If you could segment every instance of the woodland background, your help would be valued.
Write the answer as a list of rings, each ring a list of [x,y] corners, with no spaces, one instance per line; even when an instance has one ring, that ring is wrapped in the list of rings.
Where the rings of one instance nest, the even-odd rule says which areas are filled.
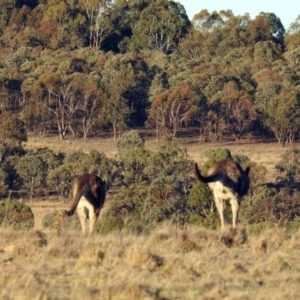
[[[110,208],[107,213],[108,227],[114,229],[126,226],[136,232],[143,232],[166,220],[181,226],[188,223],[216,229],[219,223],[209,188],[195,181],[193,170],[194,161],[179,138],[189,134],[201,142],[244,141],[280,141],[283,146],[298,139],[300,120],[300,70],[298,62],[300,55],[300,15],[287,31],[274,13],[261,13],[252,20],[248,15],[234,16],[231,10],[209,13],[204,8],[189,21],[183,6],[176,2],[164,0],[109,1],[83,0],[73,1],[47,0],[1,0],[0,11],[0,194],[3,198],[31,199],[37,196],[54,195],[62,201],[69,199],[71,184],[75,177],[84,172],[95,172],[106,178],[109,187]],[[250,159],[247,155],[232,153],[226,148],[204,150],[203,173],[217,160],[234,159],[245,167],[251,165],[251,189],[240,219],[259,230],[274,224],[298,228],[300,223],[298,201],[298,191],[300,150],[290,146],[275,165],[277,175],[268,181],[266,166]],[[88,151],[72,151],[72,147],[65,147],[64,151],[56,152],[47,147],[29,149],[24,146],[29,137],[57,137],[57,144],[67,140],[83,140],[110,137],[115,141],[115,155],[108,156],[99,149]],[[155,149],[146,148],[144,137],[148,134],[160,143]],[[4,215],[8,209],[2,201]]]
[[[101,0],[0,0],[0,89],[1,127],[5,126],[7,118],[16,117],[25,124],[26,132],[43,135],[53,133],[64,139],[67,133],[79,138],[98,136],[106,132],[116,137],[127,128],[153,128],[157,137],[170,133],[177,135],[185,128],[192,129],[203,139],[210,141],[221,140],[229,136],[237,140],[251,136],[277,139],[283,143],[298,138],[299,125],[299,92],[300,16],[286,29],[275,14],[262,12],[252,20],[248,14],[236,16],[230,10],[210,13],[204,7],[190,21],[183,6],[177,2],[164,0],[105,1]]]

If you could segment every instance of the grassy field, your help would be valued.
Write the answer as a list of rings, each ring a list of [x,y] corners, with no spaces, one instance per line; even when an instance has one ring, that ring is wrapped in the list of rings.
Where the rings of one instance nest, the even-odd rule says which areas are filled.
[[[176,299],[181,300],[210,299],[299,299],[300,271],[299,253],[300,247],[300,232],[290,235],[275,229],[254,237],[246,237],[243,231],[220,233],[192,227],[181,229],[166,225],[148,235],[135,236],[122,234],[99,235],[84,237],[73,231],[60,233],[33,230],[25,234],[5,229],[0,230],[1,247],[0,254],[1,263],[0,284],[0,299],[114,299],[118,300],[159,299]]]
[[[166,224],[148,235],[135,236],[122,233],[103,235],[84,236],[80,233],[75,231],[58,232],[42,229],[42,219],[44,215],[57,209],[65,209],[69,204],[59,202],[54,198],[43,198],[28,202],[35,216],[35,228],[27,233],[0,228],[0,299],[119,299],[154,299],[176,299],[180,300],[199,299],[299,299],[300,263],[299,259],[300,241],[300,232],[288,234],[281,229],[273,229],[256,236],[247,236],[242,227],[233,232],[229,229],[222,233],[193,227],[181,229]],[[220,147],[227,148],[234,154],[248,155],[256,163],[263,164],[268,169],[268,181],[274,181],[276,174],[274,166],[280,159],[283,152],[293,146],[282,147],[278,143],[258,144],[236,144],[232,143],[212,144],[202,144],[192,139],[185,139],[183,142],[191,157],[200,164],[204,162],[203,150]],[[27,149],[47,147],[56,151],[82,150],[87,152],[93,149],[104,152],[108,157],[113,157],[116,151],[114,142],[110,139],[70,140],[60,141],[56,138],[30,138],[26,145]],[[146,140],[146,147],[154,150],[160,144],[152,140]]]

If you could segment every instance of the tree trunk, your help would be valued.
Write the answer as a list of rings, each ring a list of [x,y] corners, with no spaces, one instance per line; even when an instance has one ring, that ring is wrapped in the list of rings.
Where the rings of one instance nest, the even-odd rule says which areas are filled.
[[[283,148],[286,144],[287,138],[287,131],[285,130],[283,130],[281,137],[281,144]]]
[[[59,135],[60,140],[64,140],[64,137],[61,124],[58,123],[58,127]]]
[[[117,131],[116,124],[117,123],[113,122],[113,136],[114,142],[116,142],[117,136]]]

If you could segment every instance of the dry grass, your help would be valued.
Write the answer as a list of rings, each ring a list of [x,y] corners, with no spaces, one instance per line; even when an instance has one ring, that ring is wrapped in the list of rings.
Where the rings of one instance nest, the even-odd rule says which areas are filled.
[[[297,299],[300,279],[299,244],[298,240],[299,232],[291,236],[286,235],[283,231],[273,232],[271,239],[269,231],[260,236],[247,238],[241,229],[220,233],[192,227],[183,230],[165,225],[148,235],[136,236],[122,234],[98,235],[85,237],[75,232],[62,232],[59,236],[54,232],[43,232],[35,230],[25,233],[0,230],[1,247],[0,252],[1,269],[0,278],[0,295],[1,299],[135,299],[275,299]],[[229,246],[224,240],[234,240]]]
[[[244,299],[298,299],[298,289],[300,282],[300,264],[299,259],[300,231],[290,236],[281,230],[263,233],[255,237],[247,237],[243,229],[228,230],[221,233],[193,227],[181,229],[165,225],[148,235],[136,236],[123,233],[85,237],[74,231],[66,232],[61,230],[58,217],[56,230],[48,231],[42,229],[42,216],[55,210],[67,208],[68,204],[59,202],[52,198],[29,202],[35,216],[35,229],[27,233],[23,233],[0,228],[0,299],[40,299],[116,299],[120,300],[151,299],[186,299]],[[277,144],[200,144],[191,139],[183,141],[190,155],[196,162],[203,163],[203,151],[209,148],[226,147],[234,154],[248,155],[252,160],[267,167],[269,180],[273,181],[275,177],[275,165],[286,149]],[[116,150],[114,142],[110,139],[76,140],[60,141],[56,138],[29,138],[26,148],[35,149],[41,147],[48,147],[54,151],[77,150],[89,151],[93,149],[104,152],[108,157],[114,157]],[[154,150],[160,145],[152,140],[146,140],[146,147]]]

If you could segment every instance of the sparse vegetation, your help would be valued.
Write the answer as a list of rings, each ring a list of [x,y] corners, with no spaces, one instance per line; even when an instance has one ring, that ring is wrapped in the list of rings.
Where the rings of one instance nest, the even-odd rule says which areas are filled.
[[[80,231],[81,227],[78,216],[77,215],[69,216],[65,215],[63,211],[57,211],[59,210],[52,212],[51,212],[44,215],[42,222],[43,228],[48,229],[56,230],[58,226],[59,228],[60,226],[59,231],[73,230],[77,230]]]
[[[96,297],[102,299],[129,299],[133,300],[148,299],[183,299],[187,300],[202,299],[273,299],[276,293],[276,299],[297,299],[299,280],[299,233],[288,234],[282,229],[270,229],[258,234],[248,236],[240,227],[235,231],[227,231],[221,234],[217,231],[212,231],[197,227],[188,227],[184,229],[168,225],[164,225],[146,235],[133,235],[121,232],[84,237],[75,230],[58,235],[54,232],[42,231],[33,231],[23,234],[13,231],[0,229],[0,256],[2,264],[0,276],[1,287],[0,294],[1,299],[32,299],[36,297],[56,299],[88,299]]]
[[[1,227],[11,227],[14,229],[26,230],[30,229],[34,227],[34,216],[30,207],[24,203],[20,203],[19,201],[13,200],[7,200],[5,201],[0,201],[0,221]]]
[[[219,231],[219,219],[216,211],[211,212],[209,204],[203,203],[202,212],[199,208],[198,196],[203,196],[196,186],[189,190],[187,207],[193,209],[187,215],[186,225],[182,228],[168,219],[155,224],[155,217],[149,227],[149,222],[157,213],[149,197],[149,177],[156,184],[152,176],[160,171],[161,155],[167,155],[168,163],[175,162],[177,167],[185,154],[176,145],[166,148],[159,144],[152,148],[145,141],[145,148],[153,154],[147,161],[146,177],[141,181],[135,179],[130,185],[122,183],[122,176],[117,164],[113,164],[117,175],[111,188],[104,213],[97,225],[97,232],[92,238],[81,236],[78,215],[65,219],[59,211],[68,205],[64,202],[47,202],[36,203],[37,197],[30,203],[36,218],[44,218],[36,230],[23,234],[13,231],[13,227],[0,227],[0,257],[3,263],[0,281],[7,287],[0,290],[0,298],[8,298],[12,293],[16,297],[33,298],[37,295],[52,298],[78,299],[87,298],[96,293],[99,298],[124,299],[195,299],[224,298],[235,299],[239,298],[252,299],[272,298],[275,292],[279,299],[295,299],[298,281],[299,222],[298,218],[288,214],[289,209],[296,209],[297,195],[278,193],[278,187],[274,181],[268,185],[262,183],[272,171],[269,164],[265,164],[265,170],[258,169],[257,182],[250,197],[243,202],[241,210],[241,227],[236,231],[227,231],[221,235]],[[270,212],[266,212],[267,221],[259,205],[265,205],[277,195],[277,206],[285,214],[275,215],[277,221],[270,222]],[[259,162],[259,152],[253,148],[245,151],[242,145],[233,147],[226,145],[231,149],[219,151],[226,153],[236,153],[251,157],[250,163]],[[210,149],[209,145],[197,145],[194,149],[192,144],[187,146],[188,153],[197,161],[206,162],[202,149]],[[77,144],[73,143],[68,150],[80,149]],[[39,148],[41,144],[33,142],[29,145]],[[239,157],[246,165],[250,162],[244,157]],[[275,155],[268,160],[275,166]],[[84,159],[76,161],[88,161],[87,156],[80,154]],[[149,214],[147,207],[152,205],[153,211]],[[52,171],[60,166],[53,164]],[[150,162],[157,167],[149,168]],[[285,288],[288,279],[290,288]],[[110,147],[108,154],[115,151]],[[263,167],[260,162],[254,166]],[[277,152],[283,153],[281,146]],[[184,195],[184,185],[180,185]],[[94,158],[98,155],[90,153]],[[231,214],[230,209],[225,213]],[[30,274],[23,270],[30,270]],[[175,221],[178,215],[174,214]],[[204,218],[203,211],[207,214]]]

